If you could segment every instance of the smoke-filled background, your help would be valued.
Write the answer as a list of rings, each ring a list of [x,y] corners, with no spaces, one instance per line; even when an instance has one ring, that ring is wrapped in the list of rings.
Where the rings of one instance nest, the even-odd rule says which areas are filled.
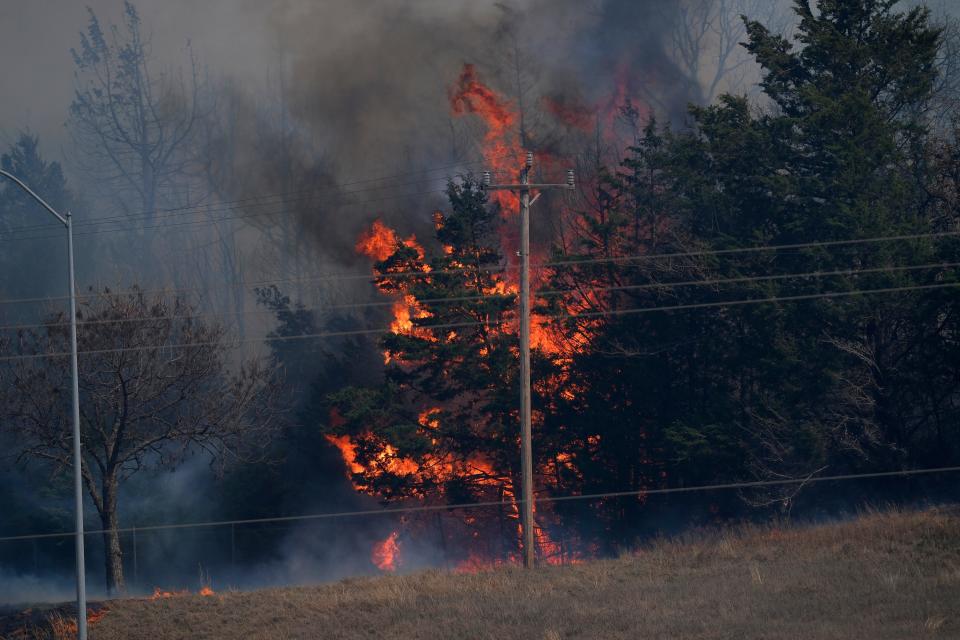
[[[219,467],[201,449],[191,450],[177,467],[142,471],[123,484],[120,494],[122,526],[238,519],[376,508],[377,501],[353,491],[340,452],[311,428],[311,398],[344,385],[380,381],[383,364],[375,336],[361,335],[270,347],[261,340],[274,331],[324,332],[385,325],[390,308],[358,306],[382,298],[366,278],[371,262],[356,250],[357,239],[375,218],[431,247],[432,212],[446,207],[446,180],[492,168],[485,142],[489,124],[450,105],[467,64],[517,115],[512,130],[520,145],[543,154],[556,180],[564,160],[584,175],[619,158],[651,117],[680,131],[688,126],[688,106],[710,104],[723,92],[746,95],[759,106],[759,69],[744,49],[743,13],[789,35],[795,18],[786,0],[530,0],[503,2],[311,2],[307,0],[141,0],[135,3],[144,64],[154,88],[149,118],[164,137],[148,176],[136,161],[137,148],[109,136],[109,114],[97,112],[82,97],[104,79],[82,51],[94,15],[107,45],[130,40],[131,10],[118,0],[91,0],[88,7],[63,0],[0,5],[0,55],[3,59],[0,144],[17,167],[34,167],[38,190],[75,215],[80,287],[179,291],[197,310],[222,322],[242,346],[232,357],[279,354],[287,365],[283,391],[289,422],[265,464]],[[193,589],[206,581],[241,587],[321,580],[374,572],[369,548],[393,529],[391,518],[371,518],[149,532],[122,537],[128,587],[140,593],[162,585]],[[63,236],[38,210],[5,191],[2,212],[16,211],[15,220],[0,221],[0,299],[23,301],[0,308],[4,325],[35,323],[63,307]],[[70,485],[48,469],[12,455],[4,458],[0,496],[0,536],[68,529]],[[68,538],[0,542],[0,603],[68,597],[72,547]],[[534,223],[534,243],[543,254],[557,240],[559,211],[547,205]],[[406,541],[407,567],[434,565],[441,556],[432,537]],[[103,583],[103,549],[97,536],[88,541],[93,592]],[[6,433],[1,451],[17,449]],[[88,505],[91,528],[101,525]]]
[[[582,125],[579,147],[593,137],[626,146],[631,134],[613,135],[616,111],[626,99],[682,128],[688,103],[706,103],[723,91],[755,92],[757,69],[739,44],[745,35],[738,15],[749,14],[785,31],[793,18],[786,3],[739,0],[687,3],[657,0],[648,2],[370,3],[248,2],[137,4],[151,80],[162,91],[172,139],[188,128],[188,134],[170,147],[155,179],[157,193],[149,199],[122,179],[69,108],[89,77],[72,60],[93,11],[110,41],[113,26],[124,38],[124,8],[121,2],[64,3],[44,2],[2,8],[4,59],[24,61],[5,72],[5,98],[0,106],[0,135],[8,147],[24,132],[36,136],[44,159],[62,164],[80,221],[110,218],[112,224],[100,225],[78,257],[86,284],[190,284],[198,269],[229,281],[242,263],[244,280],[306,276],[357,263],[354,243],[360,230],[375,214],[407,231],[428,229],[431,209],[443,201],[442,188],[449,175],[482,171],[483,122],[451,113],[449,94],[464,64],[469,63],[519,111],[522,144],[548,150],[568,133],[550,113],[565,110]],[[168,223],[136,233],[155,247],[155,265],[123,255],[124,216],[137,218],[144,210],[206,205],[221,222],[171,229]],[[45,233],[31,230],[16,237],[33,251],[54,253]],[[209,304],[238,304],[236,291],[208,293]],[[60,292],[59,265],[53,263],[47,291]],[[36,293],[38,283],[20,281],[19,288]],[[240,211],[245,216],[238,224],[224,219]]]

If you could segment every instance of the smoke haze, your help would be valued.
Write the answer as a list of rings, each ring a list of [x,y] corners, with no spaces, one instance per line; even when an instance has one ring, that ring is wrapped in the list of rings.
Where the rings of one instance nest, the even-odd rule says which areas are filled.
[[[191,51],[199,65],[204,113],[201,168],[209,174],[187,188],[188,200],[163,202],[167,206],[204,201],[232,201],[323,189],[323,197],[281,197],[282,212],[265,216],[260,204],[235,207],[231,213],[248,216],[247,224],[151,233],[155,262],[122,235],[85,238],[78,259],[82,284],[192,287],[203,292],[207,309],[244,314],[256,306],[248,289],[231,300],[214,297],[218,286],[241,279],[288,278],[293,299],[311,303],[376,296],[372,288],[328,284],[310,289],[298,283],[318,273],[347,269],[366,274],[370,265],[353,250],[358,232],[378,215],[403,232],[427,238],[432,211],[445,203],[441,192],[449,174],[481,170],[483,126],[476,118],[452,116],[449,91],[466,64],[473,64],[482,78],[521,114],[523,144],[550,150],[559,138],[557,119],[545,112],[545,98],[580,116],[579,132],[612,125],[609,117],[628,98],[662,117],[682,123],[687,103],[703,99],[702,83],[672,54],[668,35],[679,23],[685,3],[672,0],[517,0],[512,2],[292,0],[141,0],[137,3],[154,73],[173,79],[189,73]],[[0,144],[7,149],[25,129],[38,136],[45,159],[63,162],[70,187],[82,200],[77,220],[131,213],[79,169],[76,159],[85,153],[65,127],[75,90],[73,54],[93,10],[105,30],[124,21],[121,0],[41,0],[0,4],[0,57],[7,61],[0,104]],[[373,571],[367,551],[390,522],[293,528],[286,534],[241,530],[239,540],[226,537],[229,531],[144,535],[136,542],[140,576],[134,575],[132,538],[124,538],[127,571],[136,590],[152,582],[194,587],[197,566],[210,557],[220,583],[244,586],[337,577]],[[227,499],[199,456],[175,472],[138,476],[122,490],[122,523],[208,520]],[[69,545],[44,544],[14,572],[0,573],[0,601],[65,598],[70,584],[53,569],[69,561]],[[355,497],[334,451],[283,507],[286,514],[372,506],[372,499]],[[348,355],[354,376],[370,376],[365,364],[381,356],[371,345],[358,357],[355,345],[334,346],[314,357],[301,376],[309,380],[331,355]],[[406,541],[410,565],[430,564],[439,554],[433,543]],[[103,558],[99,539],[89,540],[91,583],[100,585]],[[244,335],[260,335],[272,328],[270,316],[239,326]],[[67,507],[57,502],[58,519],[44,523],[46,529],[68,528]],[[39,254],[59,252],[59,237],[29,246]],[[395,180],[351,187],[358,180],[397,174]],[[6,491],[30,494],[19,482],[9,482]],[[50,294],[59,295],[62,279],[50,283]],[[278,548],[262,549],[262,540],[280,541]],[[231,558],[239,557],[247,566],[234,567]],[[35,504],[51,505],[46,495]]]
[[[282,90],[300,133],[336,162],[343,174],[402,171],[457,156],[471,157],[473,139],[450,119],[445,93],[464,63],[473,62],[511,99],[524,98],[530,119],[535,121],[538,95],[574,92],[590,103],[609,95],[618,70],[628,71],[627,83],[636,94],[653,96],[667,115],[681,115],[687,101],[696,98],[696,90],[665,53],[665,36],[682,3],[660,0],[640,3],[617,0],[587,2],[527,0],[509,3],[407,2],[388,0],[362,3],[336,2],[216,0],[203,3],[174,0],[137,2],[157,66],[168,73],[182,72],[188,42],[206,73],[230,79],[255,100]],[[72,94],[73,66],[70,52],[89,19],[83,3],[43,0],[31,3],[7,3],[0,10],[0,23],[6,26],[0,49],[3,59],[23,61],[8,68],[0,122],[7,140],[26,127],[38,134],[49,156],[68,143],[63,124]],[[88,3],[106,25],[123,18],[119,0],[93,0]]]
[[[294,301],[319,307],[332,301],[384,300],[364,279],[310,286],[301,283],[328,272],[369,275],[370,262],[355,252],[356,236],[376,217],[428,244],[433,210],[444,206],[443,188],[449,175],[485,169],[481,146],[485,129],[476,117],[451,114],[450,92],[465,64],[475,64],[479,76],[519,111],[524,145],[565,159],[578,157],[589,145],[616,138],[617,108],[631,100],[642,117],[652,115],[682,129],[689,104],[710,101],[721,91],[754,92],[757,70],[734,41],[731,49],[737,72],[715,78],[716,35],[706,35],[696,59],[685,58],[674,39],[697,0],[527,0],[471,2],[464,0],[334,0],[138,0],[137,6],[156,69],[170,77],[187,72],[191,49],[200,67],[205,115],[202,163],[201,202],[256,201],[228,211],[247,219],[156,241],[163,251],[154,265],[121,239],[102,252],[90,242],[79,255],[83,283],[195,287],[207,307],[229,318],[259,310],[249,287],[232,298],[215,299],[217,286],[277,278]],[[266,527],[143,536],[138,543],[141,576],[130,581],[142,592],[154,582],[196,588],[196,574],[209,557],[217,584],[243,587],[304,582],[375,572],[368,550],[390,530],[389,517],[287,526],[279,533]],[[84,217],[119,215],[110,198],[88,183],[73,161],[80,153],[64,125],[75,89],[72,53],[90,18],[84,4],[66,0],[0,3],[0,57],[7,61],[0,104],[0,147],[9,147],[22,129],[38,134],[46,159],[64,162],[71,187],[85,200]],[[139,476],[122,490],[122,522],[186,522],[221,517],[255,517],[208,468],[200,455],[174,472]],[[291,456],[314,457],[292,466],[315,475],[290,479],[263,469],[262,494],[274,499],[272,483],[284,484],[275,512],[288,514],[376,508],[375,499],[354,493],[337,452],[327,444],[292,440]],[[296,375],[304,386],[326,369],[334,386],[380,376],[381,352],[369,342],[328,342],[323,348],[293,346],[307,363]],[[69,563],[70,549],[48,544],[28,571],[0,570],[0,601],[68,598],[70,579],[53,568]],[[303,333],[383,325],[387,306],[368,312],[328,313]],[[752,8],[778,28],[790,27],[789,0],[729,0],[730,17]],[[405,539],[408,567],[429,566],[442,556],[435,531],[418,540]],[[121,0],[88,0],[104,27],[123,21]],[[268,313],[235,328],[252,343],[275,328],[275,317]],[[102,579],[102,547],[98,538],[90,542],[91,585]],[[24,503],[49,506],[53,501],[11,480],[5,490],[31,496]],[[552,241],[546,223],[534,222],[534,243]],[[268,216],[257,197],[278,196]],[[70,511],[66,502],[57,502],[59,520]],[[128,574],[133,571],[129,545],[124,547]],[[221,514],[224,503],[241,510]]]

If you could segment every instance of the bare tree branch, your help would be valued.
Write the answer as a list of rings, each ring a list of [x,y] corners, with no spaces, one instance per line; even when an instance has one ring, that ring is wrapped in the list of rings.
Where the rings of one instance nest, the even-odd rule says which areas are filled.
[[[136,289],[129,293],[113,293],[108,290],[86,297],[78,315],[90,323],[81,325],[77,344],[81,352],[117,349],[136,349],[131,351],[93,353],[80,357],[81,430],[84,464],[82,470],[84,482],[106,529],[115,529],[118,522],[117,500],[120,483],[145,468],[175,468],[190,452],[205,451],[217,465],[261,459],[274,431],[280,426],[277,404],[279,381],[277,368],[255,359],[241,362],[231,369],[228,363],[229,342],[222,326],[197,322],[190,306],[181,299],[168,300],[162,295],[150,297]],[[33,459],[51,464],[60,472],[71,467],[69,429],[68,377],[60,360],[33,359],[16,361],[0,369],[4,408],[1,428],[11,433],[19,444],[21,460]],[[68,336],[62,313],[53,316],[42,329],[21,333],[17,347],[34,352],[63,351]],[[115,531],[105,533],[108,590],[123,591],[122,557]],[[164,345],[198,342],[206,346],[173,350]],[[6,352],[14,347],[8,342],[0,344]]]

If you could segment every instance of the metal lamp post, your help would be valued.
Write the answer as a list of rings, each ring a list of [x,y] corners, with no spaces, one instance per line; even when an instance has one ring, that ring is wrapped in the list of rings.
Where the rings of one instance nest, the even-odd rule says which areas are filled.
[[[75,502],[75,532],[78,640],[87,640],[84,537],[80,426],[76,311],[76,299],[72,215],[68,211],[65,216],[60,214],[17,177],[1,169],[0,174],[12,181],[39,203],[61,223],[66,227],[68,244],[70,319],[73,437],[73,455]]]

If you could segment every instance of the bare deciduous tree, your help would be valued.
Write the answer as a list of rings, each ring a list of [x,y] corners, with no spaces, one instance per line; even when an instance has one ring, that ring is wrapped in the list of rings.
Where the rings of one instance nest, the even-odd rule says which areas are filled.
[[[780,0],[685,0],[678,10],[679,18],[670,33],[668,41],[673,57],[684,70],[689,78],[700,86],[700,103],[710,104],[720,91],[737,92],[745,89],[750,72],[755,66],[751,57],[740,45],[746,35],[743,17],[761,21],[775,31],[787,29],[789,19]]]
[[[228,366],[229,344],[222,326],[201,321],[188,304],[179,298],[170,302],[161,295],[149,296],[142,292],[114,293],[107,290],[87,296],[79,312],[82,473],[86,488],[101,519],[105,547],[106,583],[109,593],[124,592],[124,582],[119,532],[118,492],[124,481],[145,468],[174,469],[186,456],[207,453],[215,463],[257,460],[280,422],[275,400],[279,384],[277,369],[257,359],[245,360],[234,367]],[[69,372],[62,357],[41,355],[67,352],[68,324],[63,313],[52,316],[42,329],[21,331],[14,352],[38,356],[10,360],[0,371],[0,381],[4,395],[2,424],[19,445],[19,459],[45,462],[62,472],[73,465],[69,406]]]
[[[80,167],[98,178],[121,211],[142,213],[149,221],[164,197],[173,195],[177,178],[182,177],[190,160],[187,152],[197,119],[199,84],[196,62],[190,53],[189,78],[154,72],[149,43],[142,35],[140,18],[134,4],[125,1],[123,28],[112,24],[105,33],[96,14],[91,10],[87,33],[81,33],[79,50],[72,50],[76,68],[76,92],[70,107],[69,128],[77,144]]]
[[[945,12],[941,20],[941,45],[938,51],[937,64],[938,72],[930,105],[929,118],[933,124],[948,135],[958,116],[958,106],[960,106],[960,19]]]

